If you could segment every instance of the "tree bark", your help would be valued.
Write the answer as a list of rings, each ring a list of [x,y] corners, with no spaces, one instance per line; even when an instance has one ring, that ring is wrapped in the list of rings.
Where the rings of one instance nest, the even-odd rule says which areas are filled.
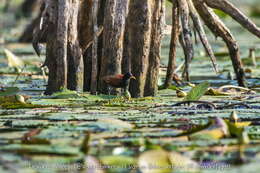
[[[84,69],[83,87],[83,91],[88,92],[90,92],[91,80],[92,64],[92,46],[90,46],[84,53],[83,55]]]
[[[48,33],[46,58],[45,63],[49,70],[48,86],[47,86],[45,94],[51,94],[54,92],[59,91],[63,88],[67,88],[67,38],[68,30],[69,12],[68,14],[69,5],[68,1],[64,0],[54,1],[49,0],[45,3],[49,6],[47,14],[48,16]]]
[[[126,29],[125,27],[124,42],[124,47],[123,45],[124,50],[123,51],[122,63],[121,67],[122,65],[122,73],[124,74],[128,72],[131,72],[131,62],[129,50],[128,48],[129,44],[129,33],[128,29],[129,27],[128,20],[127,18]],[[129,88],[130,87],[126,88],[129,89]]]
[[[90,45],[91,41],[93,41],[93,36],[92,21],[92,14],[93,0],[80,0],[80,5],[79,22],[79,29],[78,27],[79,33],[79,42],[83,53],[87,50]]]
[[[174,72],[176,68],[176,51],[178,42],[178,38],[180,33],[180,29],[179,14],[178,8],[177,1],[175,1],[173,2],[172,13],[172,24],[171,39],[170,48],[168,65],[167,70],[166,79],[164,83],[164,88],[168,88],[172,83],[174,75]]]
[[[130,83],[130,90],[132,97],[143,97],[147,71],[148,69],[148,62],[150,49],[151,31],[151,22],[152,16],[151,5],[150,0],[131,0],[130,4],[129,15],[129,22],[128,28],[129,34],[129,47],[128,47],[131,59],[131,67],[133,75],[136,77],[136,80],[132,80]]]
[[[165,4],[164,0],[155,0],[152,9],[152,13],[153,13],[151,21],[152,22],[151,41],[150,51],[149,58],[149,65],[146,79],[144,96],[154,96],[157,94],[158,90],[158,81],[160,64],[160,60],[161,46],[162,36],[164,25],[164,17],[165,9],[164,4]]]
[[[70,0],[70,13],[68,25],[68,43],[67,47],[68,55],[67,53],[68,59],[68,69],[67,82],[68,86],[67,88],[71,90],[75,90],[82,91],[83,83],[83,64],[82,53],[81,49],[79,45],[78,30],[78,24],[79,6],[80,8],[79,0]]]
[[[98,66],[98,53],[97,55],[98,47],[98,18],[98,10],[99,2],[100,1],[96,0],[93,3],[92,12],[93,16],[92,19],[93,31],[94,35],[92,47],[92,57],[91,80],[91,88],[90,90],[91,94],[96,94],[97,90],[97,84]]]
[[[101,62],[101,69],[99,79],[102,79],[104,76],[109,75],[120,74],[121,72],[121,64],[123,53],[123,42],[125,26],[125,22],[128,10],[128,0],[116,0],[118,1],[110,0],[106,0],[105,12],[104,19],[103,44],[103,52]],[[104,82],[103,80],[99,80],[99,88],[100,92],[104,93],[108,93],[108,87]]]

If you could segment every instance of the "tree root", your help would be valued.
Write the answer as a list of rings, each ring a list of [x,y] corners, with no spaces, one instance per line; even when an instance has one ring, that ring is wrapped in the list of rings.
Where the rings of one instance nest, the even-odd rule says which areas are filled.
[[[250,32],[255,35],[259,38],[260,38],[260,28],[258,27],[246,16],[238,9],[231,3],[226,0],[204,0],[209,7],[217,9],[222,11],[226,13],[232,17],[235,20],[239,23]]]
[[[260,38],[260,28],[256,26],[253,22],[231,3],[226,0],[171,0],[176,9],[173,8],[173,20],[172,41],[175,40],[174,44],[171,43],[171,49],[169,57],[169,62],[168,66],[166,79],[165,86],[169,85],[172,81],[171,77],[173,76],[176,66],[173,58],[175,50],[177,46],[176,39],[177,34],[176,30],[177,24],[176,13],[177,9],[178,9],[181,26],[181,32],[179,37],[179,41],[184,51],[185,59],[185,66],[183,74],[186,80],[189,80],[189,65],[194,55],[193,45],[192,41],[191,30],[189,24],[189,15],[193,23],[195,29],[195,33],[198,33],[200,39],[206,51],[212,62],[214,70],[217,72],[218,71],[217,67],[216,58],[210,45],[207,39],[204,29],[200,20],[202,19],[205,24],[211,31],[216,37],[221,37],[228,47],[232,63],[236,76],[239,85],[245,87],[247,86],[246,80],[242,63],[240,57],[239,51],[239,47],[235,39],[229,30],[211,8],[214,8],[222,11],[226,13],[239,23],[250,32]]]
[[[238,82],[239,85],[244,87],[247,86],[243,67],[240,57],[239,51],[239,47],[237,43],[232,35],[229,30],[219,18],[213,11],[214,10],[209,9],[205,3],[201,3],[201,2],[197,0],[193,0],[195,6],[198,12],[205,23],[208,27],[216,36],[220,36],[223,39],[227,46],[229,50],[230,55],[234,70],[235,71]]]
[[[177,3],[173,3],[172,12],[172,22],[173,20],[171,35],[171,41],[170,46],[169,59],[168,63],[166,79],[164,84],[164,88],[168,88],[171,84],[174,76],[174,71],[176,68],[176,49],[178,42],[178,37],[180,33],[180,32],[179,13]]]
[[[210,44],[209,44],[208,40],[206,36],[206,34],[201,22],[198,14],[193,4],[192,0],[187,0],[189,6],[191,18],[193,22],[195,28],[205,49],[212,62],[213,67],[216,73],[217,71],[218,73],[218,66],[217,68],[216,58]]]
[[[194,52],[191,35],[191,31],[189,25],[189,9],[188,4],[186,0],[177,0],[178,5],[179,9],[180,16],[182,29],[180,40],[181,45],[182,45],[185,56],[185,65],[184,69],[183,78],[184,78],[188,81],[190,80],[189,75],[189,65],[194,56]]]

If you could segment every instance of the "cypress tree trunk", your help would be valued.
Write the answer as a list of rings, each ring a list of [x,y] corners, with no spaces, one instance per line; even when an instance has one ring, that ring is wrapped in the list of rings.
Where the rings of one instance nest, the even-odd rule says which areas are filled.
[[[33,46],[38,56],[41,53],[39,43],[46,35],[47,48],[45,65],[49,68],[49,78],[46,93],[51,94],[63,88],[68,88],[74,90],[79,89],[82,84],[82,55],[84,55],[84,91],[91,90],[93,94],[99,91],[103,93],[107,93],[107,86],[102,80],[103,76],[124,73],[131,71],[137,80],[132,80],[130,84],[130,91],[133,97],[152,96],[156,95],[160,61],[160,48],[162,36],[162,30],[164,26],[164,0],[99,0],[100,4],[93,7],[94,0],[44,0],[42,8],[36,24],[36,28],[33,36]],[[186,58],[185,71],[187,79],[189,76],[189,65],[193,56],[193,48],[189,23],[190,15],[195,23],[201,39],[205,48],[215,64],[213,53],[207,41],[197,11],[208,28],[217,36],[221,36],[226,43],[230,53],[232,61],[239,85],[244,86],[246,85],[245,77],[242,63],[239,54],[239,48],[234,38],[228,29],[220,20],[209,7],[213,7],[224,11],[230,15],[244,27],[257,36],[259,36],[259,28],[248,19],[236,8],[232,4],[225,0],[188,0],[174,0],[179,4],[173,8],[173,25],[169,65],[167,71],[167,79],[165,83],[166,88],[171,83],[175,65],[177,39],[179,34]],[[182,25],[182,31],[179,27],[179,21]],[[130,1],[130,10],[128,15],[128,9]]]
[[[131,72],[131,62],[129,50],[128,48],[129,44],[129,33],[128,29],[129,27],[128,20],[127,18],[126,29],[125,27],[124,42],[124,47],[122,61],[122,65],[121,63],[122,69],[122,73],[124,74],[128,72]]]
[[[50,5],[48,14],[50,15],[48,23],[48,32],[46,60],[45,64],[46,64],[49,70],[49,74],[48,85],[46,89],[46,94],[51,94],[54,92],[59,91],[63,88],[67,88],[67,37],[68,33],[69,11],[69,2],[65,0],[61,0],[57,1],[48,1],[48,5]]]
[[[144,96],[154,96],[157,94],[158,88],[158,79],[159,75],[161,46],[162,36],[164,24],[164,17],[165,9],[164,4],[165,6],[164,0],[155,0],[152,9],[152,25],[150,49],[149,62],[149,66],[147,75],[146,79],[145,90]]]
[[[148,62],[150,49],[151,31],[151,20],[152,16],[151,5],[150,0],[131,0],[130,4],[128,25],[129,37],[129,45],[128,47],[131,59],[131,67],[133,75],[136,77],[136,80],[132,80],[130,83],[130,90],[132,97],[144,97],[144,90],[146,78],[148,67]]]
[[[67,74],[68,89],[73,90],[82,90],[83,84],[83,64],[82,53],[81,49],[79,45],[78,30],[78,24],[79,6],[80,8],[79,0],[70,0],[70,13],[68,27],[68,54],[67,53],[68,59],[68,76]]]
[[[93,2],[92,13],[93,15],[92,20],[93,34],[94,32],[93,37],[92,54],[91,71],[91,85],[90,90],[91,94],[96,94],[97,90],[97,85],[98,65],[98,53],[97,55],[98,47],[98,13],[99,1],[97,0]]]
[[[104,20],[103,43],[103,52],[100,64],[101,69],[99,77],[99,88],[100,92],[104,93],[108,93],[107,86],[102,79],[104,76],[109,75],[120,74],[121,72],[121,64],[123,53],[123,42],[125,27],[125,22],[128,10],[128,0],[116,0],[118,1],[110,0],[106,0],[105,12],[104,16]]]

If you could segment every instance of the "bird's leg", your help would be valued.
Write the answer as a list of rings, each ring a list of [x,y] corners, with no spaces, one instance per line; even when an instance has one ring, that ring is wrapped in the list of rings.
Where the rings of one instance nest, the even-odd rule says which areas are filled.
[[[111,94],[112,87],[108,86],[108,92],[110,98],[110,92]]]

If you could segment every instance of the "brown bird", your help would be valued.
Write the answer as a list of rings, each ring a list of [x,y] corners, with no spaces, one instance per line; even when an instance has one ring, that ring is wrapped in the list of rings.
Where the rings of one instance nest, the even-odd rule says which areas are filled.
[[[130,79],[137,79],[131,74],[133,73],[129,72],[125,74],[123,74],[111,75],[103,77],[103,81],[109,86],[109,94],[110,96],[110,92],[112,88],[121,88],[125,90],[123,91],[126,91],[130,82]]]

